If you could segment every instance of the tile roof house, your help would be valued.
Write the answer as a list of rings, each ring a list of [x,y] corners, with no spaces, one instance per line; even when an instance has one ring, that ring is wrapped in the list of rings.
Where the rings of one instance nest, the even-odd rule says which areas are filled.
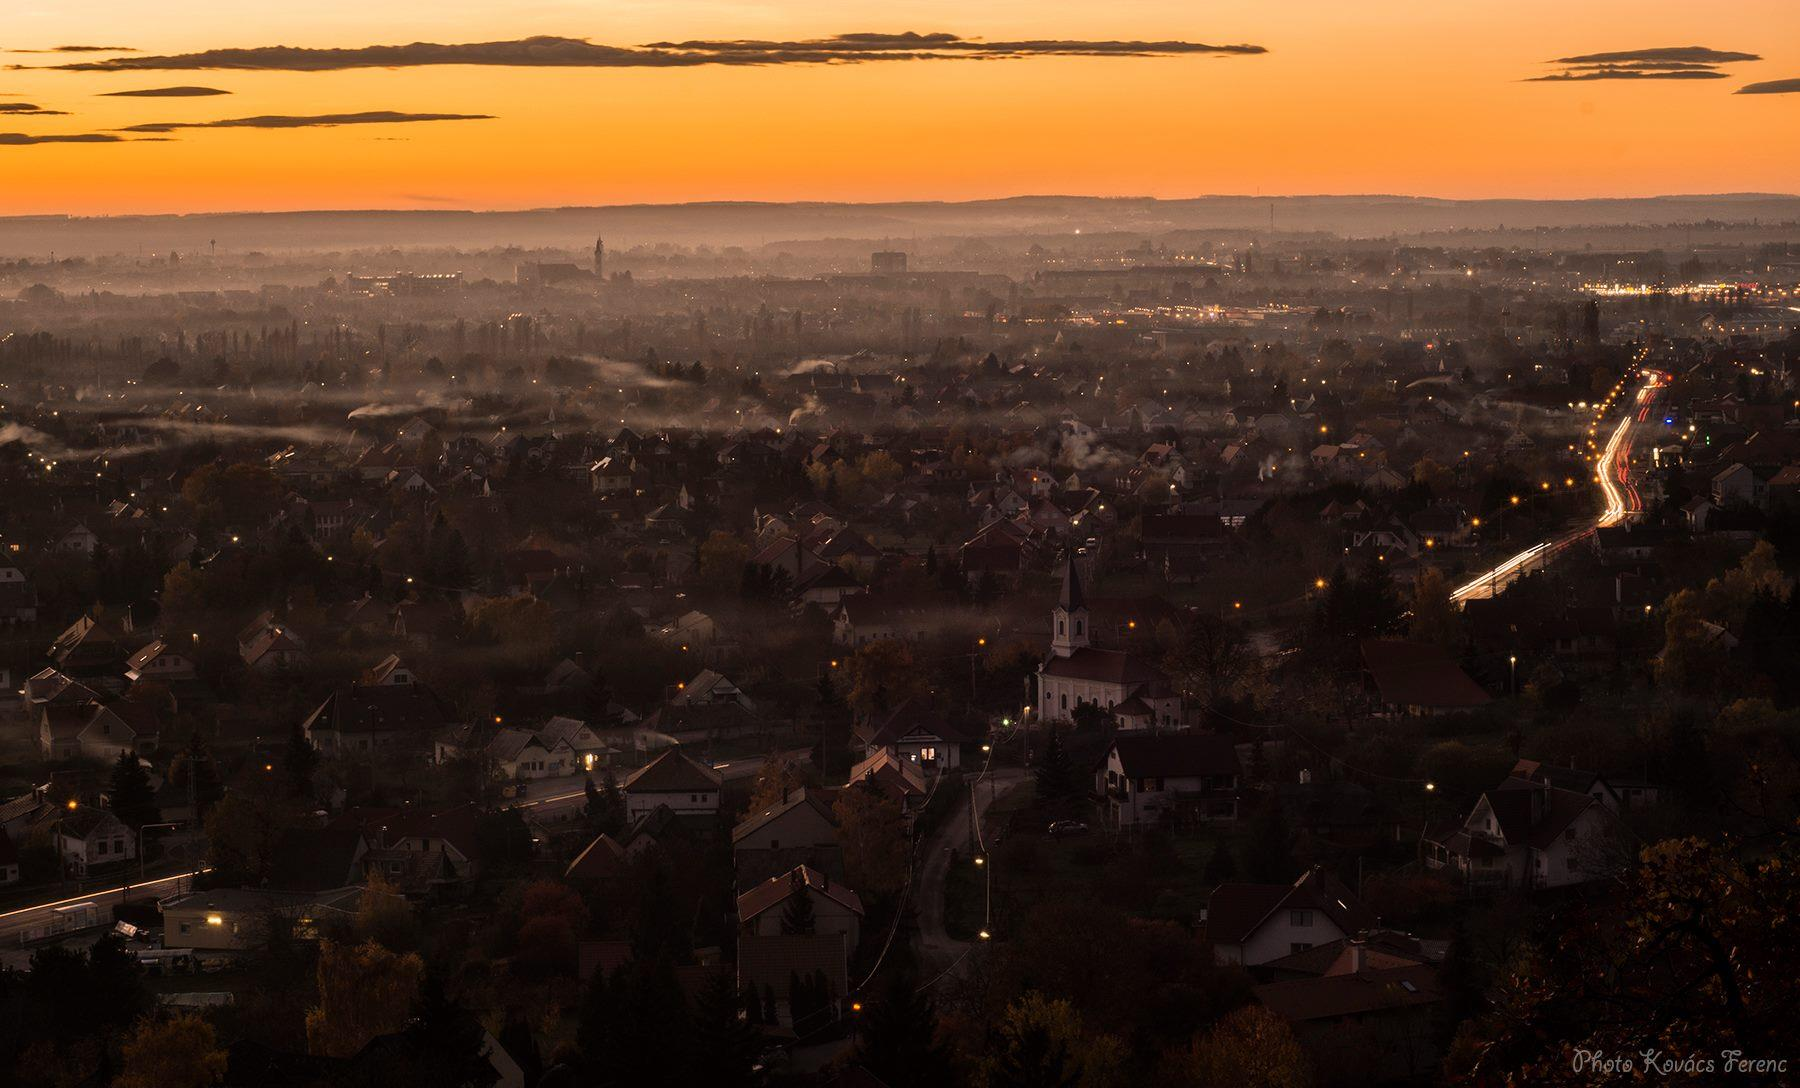
[[[1425,865],[1479,887],[1527,889],[1562,886],[1602,879],[1617,871],[1630,852],[1622,847],[1628,836],[1617,815],[1599,798],[1530,779],[1510,777],[1497,788],[1483,794],[1460,824],[1426,828],[1421,845]]]
[[[389,747],[426,747],[452,723],[450,708],[400,664],[398,658],[391,657],[364,674],[357,682],[337,688],[303,723],[304,732],[313,745],[326,754],[369,751]]]
[[[1360,645],[1366,679],[1377,703],[1377,713],[1392,716],[1427,716],[1472,710],[1492,702],[1491,698],[1440,645],[1392,639],[1364,639]]]
[[[737,907],[740,930],[746,936],[777,936],[782,934],[785,905],[792,896],[805,895],[811,899],[814,915],[814,932],[843,934],[847,948],[854,950],[859,939],[864,907],[857,893],[840,881],[833,881],[829,875],[802,864],[788,872],[774,875],[737,895]]]
[[[634,822],[654,811],[659,806],[665,806],[677,815],[710,815],[718,812],[723,778],[717,770],[686,755],[679,747],[669,749],[625,779],[621,787],[625,795],[628,819]]]
[[[1096,773],[1096,789],[1105,800],[1106,819],[1121,830],[1153,825],[1166,820],[1183,824],[1236,821],[1239,813],[1242,772],[1236,749],[1230,736],[1198,733],[1164,734],[1121,732],[1114,740],[1103,766]]]
[[[1376,928],[1379,920],[1341,882],[1320,867],[1313,867],[1289,885],[1226,882],[1214,890],[1205,909],[1206,930],[1219,962],[1254,966]]]
[[[55,835],[56,849],[67,871],[77,877],[85,877],[92,869],[130,860],[137,856],[137,835],[107,809],[83,805],[59,821]]]
[[[841,880],[843,873],[843,852],[838,840],[838,822],[833,808],[834,792],[804,789],[790,791],[783,799],[743,818],[733,830],[732,839],[737,888],[750,888],[775,875],[791,871],[802,864]]]
[[[856,735],[870,755],[883,750],[890,751],[900,759],[917,765],[927,774],[961,767],[963,746],[978,739],[980,734],[953,721],[949,710],[924,697],[911,697],[885,714],[862,722],[856,728]]]

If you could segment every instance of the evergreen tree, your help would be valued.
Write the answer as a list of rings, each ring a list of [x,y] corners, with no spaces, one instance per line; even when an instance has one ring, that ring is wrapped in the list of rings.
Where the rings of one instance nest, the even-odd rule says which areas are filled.
[[[428,975],[423,981],[413,1008],[413,1021],[407,1032],[413,1045],[405,1061],[383,1069],[382,1083],[390,1088],[436,1088],[491,1088],[500,1077],[486,1056],[485,1031],[472,1014],[449,997],[440,979]]]
[[[314,788],[313,778],[319,764],[319,754],[310,742],[299,724],[294,724],[283,757],[283,772],[290,793],[295,797],[311,798]]]
[[[186,773],[190,778],[190,786],[197,816],[202,818],[223,795],[223,786],[219,779],[216,760],[200,745],[197,734],[190,742],[187,757]]]
[[[510,1012],[496,1040],[499,1045],[521,1068],[525,1088],[532,1088],[543,1074],[544,1067],[541,1052],[528,1020],[519,1010],[515,1009]]]
[[[816,932],[816,921],[814,905],[800,868],[791,874],[791,889],[780,920],[781,932],[786,935],[810,935]]]
[[[1206,884],[1213,885],[1230,880],[1237,872],[1237,867],[1228,843],[1222,840],[1215,846],[1203,873]]]
[[[1270,793],[1250,822],[1245,849],[1247,875],[1253,880],[1262,883],[1285,883],[1291,878],[1293,866],[1290,835],[1278,796]]]
[[[951,1081],[952,1069],[948,1050],[939,1039],[935,1008],[929,996],[918,991],[916,981],[909,973],[895,972],[888,976],[880,997],[866,1007],[857,1050],[858,1061],[890,1088],[935,1088]]]
[[[590,779],[588,786],[589,817],[598,832],[616,836],[626,829],[626,804],[616,776],[610,766],[605,769],[600,786],[596,791]]]
[[[113,767],[108,802],[115,816],[134,831],[146,824],[158,822],[159,813],[148,775],[134,752],[122,751]]]
[[[728,972],[714,971],[695,999],[692,1029],[692,1083],[720,1088],[749,1088],[759,1082],[753,1071],[761,1046],[760,1034],[741,1014],[746,1006]]]
[[[1060,734],[1053,725],[1039,763],[1035,770],[1035,783],[1037,799],[1040,805],[1059,809],[1066,808],[1077,794],[1073,768],[1062,743]]]

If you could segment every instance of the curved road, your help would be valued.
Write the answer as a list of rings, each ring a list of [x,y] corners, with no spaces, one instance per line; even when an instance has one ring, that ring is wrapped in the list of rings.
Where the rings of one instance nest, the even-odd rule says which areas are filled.
[[[1590,536],[1596,529],[1613,526],[1642,509],[1641,497],[1631,479],[1631,453],[1641,426],[1646,423],[1662,382],[1660,375],[1649,373],[1634,395],[1632,406],[1612,431],[1600,455],[1595,477],[1607,505],[1592,523],[1569,529],[1522,551],[1457,588],[1452,594],[1453,602],[1492,597],[1531,570],[1546,568],[1550,559]]]

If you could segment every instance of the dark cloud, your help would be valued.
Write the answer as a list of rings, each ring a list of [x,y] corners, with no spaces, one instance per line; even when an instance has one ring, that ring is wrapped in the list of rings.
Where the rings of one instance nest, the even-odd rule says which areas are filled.
[[[1721,66],[1762,59],[1755,53],[1719,50],[1701,46],[1679,46],[1592,53],[1558,58],[1546,63],[1561,66],[1562,71],[1528,78],[1527,82],[1585,82],[1609,80],[1706,80],[1727,78]]]
[[[1563,72],[1534,77],[1527,80],[1533,82],[1575,82],[1613,80],[1674,80],[1717,79],[1728,78],[1726,73],[1712,69],[1696,70],[1650,70],[1610,67],[1597,67],[1591,69]]]
[[[1181,41],[1042,40],[990,42],[943,34],[884,34],[862,33],[805,41],[697,41],[621,47],[594,43],[583,39],[544,36],[517,40],[459,44],[415,43],[404,45],[320,49],[282,46],[219,49],[165,56],[127,56],[54,65],[59,70],[86,71],[262,70],[321,71],[358,68],[451,65],[622,68],[857,63],[880,60],[992,59],[1037,56],[1165,57],[1183,55],[1251,55],[1267,52],[1261,45],[1218,45]]]
[[[1557,58],[1549,63],[1565,65],[1611,64],[1625,62],[1684,62],[1713,65],[1763,59],[1759,55],[1747,52],[1723,51],[1700,46],[1681,46],[1607,52]]]
[[[39,135],[0,132],[0,146],[24,146],[44,144],[68,144],[111,143],[130,142],[119,136],[107,133],[87,133]]]
[[[66,112],[62,111],[47,109],[31,103],[18,102],[16,103],[0,103],[0,114],[34,116],[67,116]]]
[[[1747,84],[1738,90],[1736,94],[1789,94],[1800,93],[1800,78],[1791,78]]]
[[[145,123],[126,127],[118,131],[134,133],[165,133],[186,129],[242,128],[267,129],[289,129],[368,124],[381,124],[494,119],[489,115],[438,113],[405,113],[390,111],[370,111],[358,113],[303,116],[269,115],[198,122]]]
[[[121,97],[170,98],[205,97],[229,95],[234,92],[214,88],[199,86],[171,86],[166,87],[110,92],[104,93],[100,96]]]
[[[28,54],[75,54],[98,53],[124,53],[137,52],[133,47],[86,45],[74,44],[76,45],[61,45],[43,49],[24,49],[6,50],[10,52]]]

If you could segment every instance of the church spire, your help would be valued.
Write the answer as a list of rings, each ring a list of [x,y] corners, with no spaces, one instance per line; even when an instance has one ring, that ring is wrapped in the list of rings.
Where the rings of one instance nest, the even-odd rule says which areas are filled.
[[[1089,615],[1074,556],[1072,552],[1067,560],[1060,596],[1052,614],[1053,635],[1050,652],[1057,657],[1069,657],[1077,650],[1085,648],[1089,645]]]

